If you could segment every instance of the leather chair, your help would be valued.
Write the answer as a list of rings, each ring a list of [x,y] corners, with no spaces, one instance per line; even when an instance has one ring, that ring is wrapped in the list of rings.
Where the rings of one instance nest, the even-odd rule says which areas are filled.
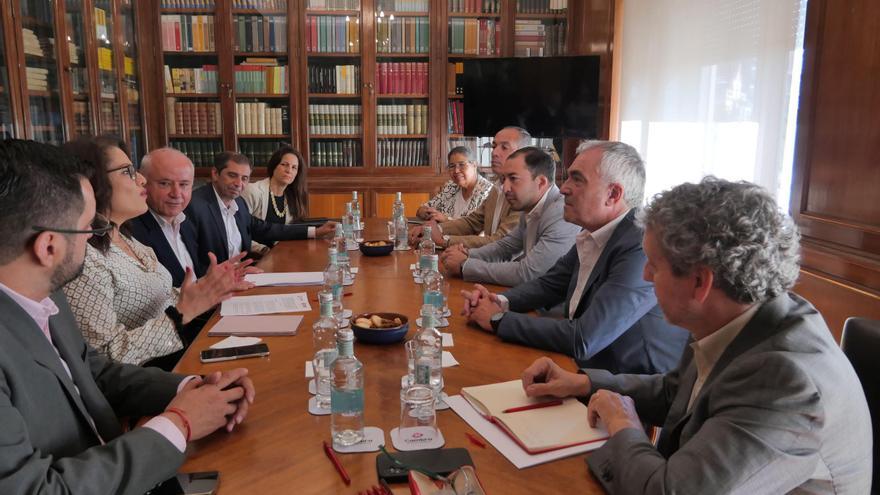
[[[850,361],[860,380],[867,400],[872,419],[874,443],[873,448],[873,484],[871,493],[880,493],[880,443],[877,438],[880,433],[880,321],[857,317],[850,317],[845,321],[841,341],[841,348]]]

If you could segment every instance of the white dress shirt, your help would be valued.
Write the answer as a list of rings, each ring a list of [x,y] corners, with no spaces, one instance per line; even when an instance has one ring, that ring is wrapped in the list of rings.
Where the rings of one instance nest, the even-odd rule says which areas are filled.
[[[584,230],[575,238],[579,261],[577,284],[569,302],[568,318],[573,319],[579,302],[592,272],[598,259],[614,231],[630,210],[626,210],[617,217],[594,232]]]
[[[226,205],[217,192],[212,186],[214,192],[217,199],[226,232],[228,255],[230,259],[241,252],[242,248],[242,237],[237,225],[235,218],[238,208],[237,202],[233,200],[228,207]]]
[[[689,400],[687,409],[690,410],[704,383],[724,351],[750,320],[761,306],[761,304],[753,304],[750,308],[716,331],[690,344],[694,354],[694,361],[697,372],[697,376]]]
[[[162,231],[181,267],[185,271],[188,266],[194,273],[194,264],[180,233],[180,226],[186,218],[185,214],[181,212],[169,223],[167,220],[150,209],[150,212],[156,220]]]

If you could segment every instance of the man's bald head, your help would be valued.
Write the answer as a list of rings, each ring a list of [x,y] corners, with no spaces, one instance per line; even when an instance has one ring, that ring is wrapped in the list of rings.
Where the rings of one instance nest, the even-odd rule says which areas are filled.
[[[159,148],[146,155],[141,163],[140,172],[146,178],[147,202],[152,211],[170,222],[182,212],[190,202],[194,177],[194,167],[192,162],[185,154],[173,148]]]

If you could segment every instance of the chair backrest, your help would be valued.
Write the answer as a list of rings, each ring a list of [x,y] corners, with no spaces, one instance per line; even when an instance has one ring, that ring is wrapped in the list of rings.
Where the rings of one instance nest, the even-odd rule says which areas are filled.
[[[880,433],[880,321],[857,317],[850,317],[845,321],[841,341],[841,348],[850,361],[860,380],[867,400],[872,419],[874,443],[873,450],[873,484],[872,493],[880,493],[880,444],[877,440]]]

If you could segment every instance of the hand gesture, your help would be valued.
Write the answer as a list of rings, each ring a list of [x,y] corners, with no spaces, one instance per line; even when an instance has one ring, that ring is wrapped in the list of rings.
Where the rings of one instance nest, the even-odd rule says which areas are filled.
[[[220,372],[216,371],[204,378],[204,384],[220,384],[224,383],[228,384],[223,388],[241,387],[244,391],[244,396],[235,402],[236,410],[233,414],[229,416],[226,426],[227,431],[231,432],[237,424],[239,424],[246,418],[250,405],[253,404],[255,397],[255,389],[252,381],[247,375],[249,371],[245,368],[238,368],[233,370]]]
[[[183,317],[183,324],[189,323],[193,319],[226,299],[230,298],[239,288],[239,277],[236,271],[235,262],[231,263],[217,264],[216,256],[209,252],[210,265],[205,276],[196,281],[191,269],[187,268],[185,276],[180,288],[180,293],[176,307]],[[240,260],[242,255],[240,254],[233,258]]]
[[[601,419],[610,435],[615,435],[618,431],[629,428],[643,429],[642,425],[636,411],[634,403],[631,397],[622,395],[606,390],[598,390],[590,399],[588,406],[588,419],[591,426],[595,427]]]
[[[522,382],[525,393],[528,397],[549,396],[562,398],[574,396],[587,396],[591,390],[591,384],[588,375],[569,372],[564,370],[548,357],[543,357],[538,359],[521,373]]]
[[[189,422],[190,432],[190,440],[196,440],[204,437],[221,427],[228,424],[228,416],[235,414],[234,418],[238,418],[239,402],[243,399],[248,400],[246,394],[246,386],[236,386],[224,391],[224,389],[240,380],[243,375],[240,370],[235,370],[217,379],[216,383],[207,383],[207,380],[195,383],[188,383],[180,393],[168,404],[168,408],[176,408],[184,414]],[[166,413],[165,416],[185,431],[185,427],[179,417],[175,414]],[[251,400],[253,399],[253,390],[251,385]]]
[[[335,233],[336,222],[329,221],[315,229],[315,238],[320,239],[332,237]]]

